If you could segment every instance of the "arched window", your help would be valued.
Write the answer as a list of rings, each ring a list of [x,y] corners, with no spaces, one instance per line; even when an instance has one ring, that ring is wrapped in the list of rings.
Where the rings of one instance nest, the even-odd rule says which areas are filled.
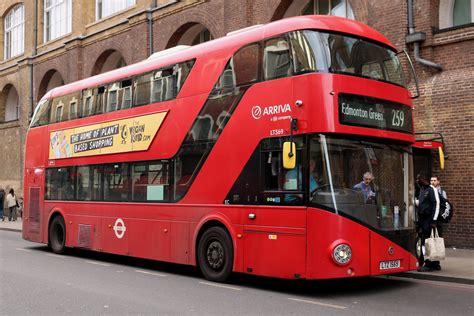
[[[203,29],[199,34],[197,34],[192,43],[192,45],[195,45],[209,41],[213,39],[212,34],[207,29]]]
[[[10,10],[10,12],[6,15],[5,20],[5,34],[4,45],[5,59],[8,59],[12,57],[20,54],[24,52],[24,7],[21,3]]]
[[[473,21],[474,13],[474,0],[456,0],[454,1],[453,12],[453,25],[451,26],[457,26],[472,23],[474,20]]]
[[[136,1],[134,0],[96,0],[96,20],[99,20],[106,17],[111,15],[117,12],[125,9],[134,5],[135,5]]]
[[[474,0],[441,0],[439,8],[439,28],[441,29],[459,26],[474,23]]]
[[[57,38],[71,32],[72,26],[72,0],[44,0],[44,38],[45,42],[47,42]]]
[[[354,15],[351,6],[347,0],[311,0],[306,6],[303,10],[302,14],[305,15],[319,14],[324,15],[331,15],[349,18],[354,20]]]
[[[179,45],[187,45],[191,46],[206,42],[214,38],[210,31],[203,25],[198,23],[193,22],[189,22],[179,27],[172,36],[168,43],[166,47],[169,48]]]
[[[6,96],[5,111],[5,116],[4,120],[5,122],[17,120],[19,119],[19,114],[20,110],[19,105],[19,96],[17,90],[12,85],[8,90],[8,92]]]

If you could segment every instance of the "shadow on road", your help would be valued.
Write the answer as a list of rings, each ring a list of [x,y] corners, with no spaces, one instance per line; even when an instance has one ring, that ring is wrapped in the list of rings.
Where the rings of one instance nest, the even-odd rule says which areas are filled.
[[[356,294],[360,295],[394,291],[415,286],[414,283],[403,280],[383,277],[361,277],[341,279],[323,280],[291,280],[262,277],[238,273],[234,273],[228,281],[227,284],[248,288],[277,292],[281,294],[304,296],[311,298],[340,297],[349,296]],[[81,259],[93,260],[105,263],[149,270],[151,272],[163,273],[205,280],[200,273],[197,267],[130,257],[103,253],[79,249],[68,249],[65,255]],[[34,246],[27,248],[35,251],[51,253],[50,247],[44,246]]]

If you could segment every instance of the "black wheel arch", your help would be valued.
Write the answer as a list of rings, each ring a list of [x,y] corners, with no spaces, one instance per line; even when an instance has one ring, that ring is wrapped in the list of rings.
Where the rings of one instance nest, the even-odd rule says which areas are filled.
[[[48,246],[51,246],[51,238],[50,234],[51,226],[55,219],[59,217],[62,218],[64,224],[65,234],[65,242],[66,244],[67,236],[66,230],[67,230],[66,220],[64,215],[61,211],[57,210],[54,210],[49,218],[48,223],[46,234],[47,234],[47,242]]]
[[[225,230],[227,234],[228,234],[232,241],[233,253],[235,259],[236,246],[235,243],[233,236],[230,232],[226,225],[220,221],[216,220],[213,219],[208,221],[201,226],[195,240],[194,248],[195,252],[194,257],[196,264],[197,267],[198,265],[198,252],[199,242],[201,239],[203,234],[209,229],[213,227],[219,227]]]

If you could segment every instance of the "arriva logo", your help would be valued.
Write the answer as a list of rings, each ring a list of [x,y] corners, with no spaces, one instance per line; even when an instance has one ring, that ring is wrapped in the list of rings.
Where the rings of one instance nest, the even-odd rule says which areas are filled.
[[[262,110],[260,106],[254,106],[252,109],[252,115],[254,119],[260,119],[260,118],[262,114]]]
[[[269,115],[273,115],[282,114],[287,112],[291,112],[291,108],[289,103],[285,104],[283,104],[272,106],[265,107],[262,112],[262,108],[259,106],[254,106],[252,109],[252,114],[253,118],[258,120],[259,119],[263,116]]]

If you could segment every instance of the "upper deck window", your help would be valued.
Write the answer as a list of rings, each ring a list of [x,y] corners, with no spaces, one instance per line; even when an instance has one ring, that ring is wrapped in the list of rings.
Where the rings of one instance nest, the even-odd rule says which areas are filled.
[[[292,49],[293,69],[294,73],[298,74],[317,71],[351,75],[393,83],[401,86],[405,86],[405,82],[402,69],[396,53],[387,47],[358,38],[338,34],[328,33],[324,33],[308,30],[289,33],[289,37]]]
[[[96,19],[99,20],[108,16],[132,6],[135,5],[136,1],[134,0],[96,0]]]
[[[265,80],[268,80],[285,77],[292,75],[291,59],[290,52],[290,46],[288,42],[285,37],[278,37],[266,41],[264,51],[264,74]]]
[[[290,41],[292,45],[292,51],[294,63],[294,70],[296,74],[319,71],[323,71],[327,70],[326,63],[324,57],[323,50],[319,36],[319,33],[312,31],[297,31],[289,34]]]
[[[39,102],[39,103],[36,108],[31,122],[30,127],[35,127],[48,124],[49,120],[51,104],[49,100],[44,99]]]
[[[333,73],[346,74],[369,78],[388,82],[403,86],[405,86],[405,82],[401,66],[395,52],[389,49],[358,38],[349,37],[337,34],[325,33],[321,33],[321,39],[326,55],[327,63],[329,71]]]
[[[30,127],[34,127],[101,114],[143,105],[149,105],[153,103],[166,101],[175,99],[185,83],[187,78],[191,71],[194,64],[195,60],[189,60],[162,68],[155,71],[124,78],[119,81],[113,82],[100,86],[89,87],[79,92],[74,92],[64,96],[58,97],[48,101],[42,101],[35,112]]]

